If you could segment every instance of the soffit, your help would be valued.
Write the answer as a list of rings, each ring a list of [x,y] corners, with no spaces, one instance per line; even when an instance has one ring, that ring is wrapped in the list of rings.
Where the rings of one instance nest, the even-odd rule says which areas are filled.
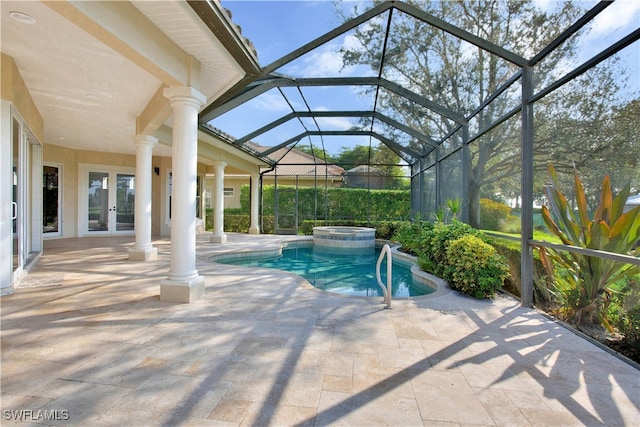
[[[136,132],[136,119],[164,82],[153,75],[145,65],[129,60],[126,56],[64,17],[45,2],[0,1],[2,52],[13,58],[45,123],[43,143],[78,149],[105,152],[135,154],[135,146],[131,138]],[[203,23],[186,2],[142,2],[132,3],[144,16],[186,53],[194,57],[201,68],[200,91],[210,100],[239,81],[245,73],[229,53]],[[9,14],[15,10],[35,18],[36,24],[24,24],[11,19]],[[154,155],[171,156],[171,147],[160,144],[154,147]]]
[[[227,90],[240,80],[245,73],[231,55],[211,32],[186,2],[176,1],[133,1],[132,4],[139,10],[155,25],[187,53],[197,59],[201,66],[201,78],[197,85],[210,102],[223,92]]]

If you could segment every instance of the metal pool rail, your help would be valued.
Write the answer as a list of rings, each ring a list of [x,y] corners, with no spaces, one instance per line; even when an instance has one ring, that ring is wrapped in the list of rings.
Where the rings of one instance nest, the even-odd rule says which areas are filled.
[[[385,244],[382,249],[378,258],[376,266],[376,276],[378,284],[382,288],[384,296],[384,301],[386,304],[386,308],[391,308],[392,277],[392,256],[390,246],[387,244]],[[387,281],[386,288],[381,279],[380,266],[386,253],[387,259]]]

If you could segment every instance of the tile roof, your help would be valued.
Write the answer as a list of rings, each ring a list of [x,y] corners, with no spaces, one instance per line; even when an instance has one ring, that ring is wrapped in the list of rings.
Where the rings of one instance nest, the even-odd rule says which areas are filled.
[[[289,175],[310,176],[321,175],[319,176],[342,177],[344,169],[336,165],[328,164],[323,160],[298,150],[294,148],[290,149],[285,147],[277,150],[269,155],[268,157],[277,162],[276,169],[265,174],[266,175]],[[270,148],[252,142],[244,143],[244,145],[255,151],[262,152]]]

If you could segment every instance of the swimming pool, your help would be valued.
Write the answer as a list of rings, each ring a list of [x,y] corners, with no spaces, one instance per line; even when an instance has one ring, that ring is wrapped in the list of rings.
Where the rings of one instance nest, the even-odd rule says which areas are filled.
[[[280,257],[258,257],[249,255],[245,257],[214,260],[220,263],[253,267],[273,268],[288,271],[302,276],[316,288],[329,292],[359,296],[383,296],[382,290],[377,283],[375,267],[380,248],[368,250],[357,250],[341,251],[335,248],[329,249],[318,247],[301,246],[284,248]],[[433,288],[413,278],[410,267],[404,263],[394,262],[392,273],[392,298],[403,298],[424,295],[434,292]],[[386,284],[386,261],[381,267],[381,280]]]

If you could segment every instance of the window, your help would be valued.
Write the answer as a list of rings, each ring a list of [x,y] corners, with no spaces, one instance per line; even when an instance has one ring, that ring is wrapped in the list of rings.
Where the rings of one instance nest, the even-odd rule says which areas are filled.
[[[224,197],[234,197],[234,188],[232,187],[224,187],[223,194],[224,192]]]
[[[201,176],[198,174],[196,182],[196,217],[201,219]],[[168,179],[168,209],[169,207],[168,215],[169,221],[171,218],[171,214],[172,192],[172,172],[169,172]]]

